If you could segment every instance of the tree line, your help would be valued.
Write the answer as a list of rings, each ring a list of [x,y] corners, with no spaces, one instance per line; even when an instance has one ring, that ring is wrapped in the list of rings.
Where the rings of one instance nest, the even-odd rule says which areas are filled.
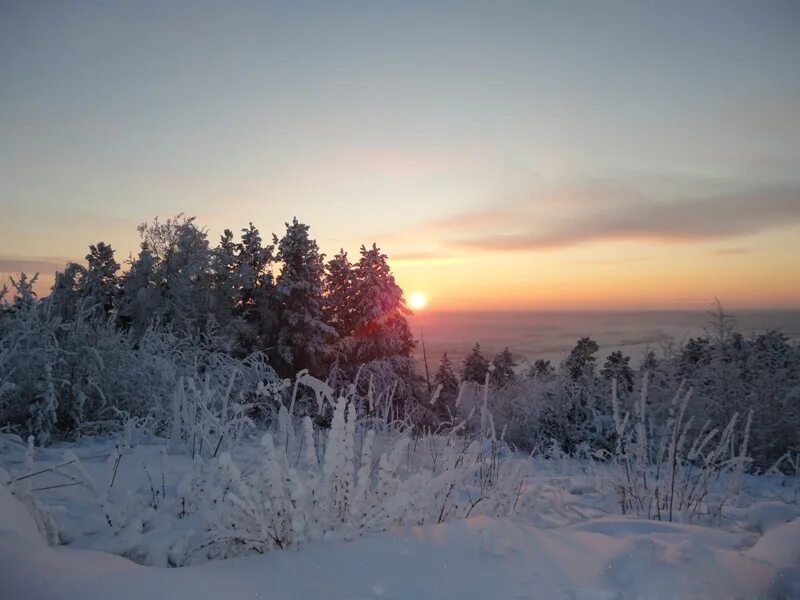
[[[506,439],[519,449],[545,451],[556,446],[561,452],[586,456],[613,452],[617,440],[611,398],[613,385],[622,408],[635,413],[633,406],[645,399],[648,426],[652,428],[650,439],[658,439],[655,429],[676,420],[682,395],[689,391],[687,439],[701,430],[722,429],[733,419],[738,423],[738,444],[747,439],[748,450],[756,467],[763,470],[800,451],[800,348],[780,330],[768,330],[748,337],[735,330],[735,319],[717,304],[702,335],[690,338],[682,345],[666,337],[658,350],[648,349],[636,368],[622,351],[613,351],[600,363],[598,342],[583,336],[560,364],[541,359],[519,365],[507,347],[490,360],[483,355],[479,342],[466,357],[459,373],[445,352],[432,380],[439,389],[440,413],[462,414],[481,398],[481,386],[488,386],[496,425],[505,429]]]
[[[13,295],[4,287],[0,292],[0,425],[47,439],[54,432],[65,433],[115,420],[121,411],[126,417],[149,418],[153,404],[167,411],[169,389],[186,376],[208,377],[226,363],[231,371],[239,363],[237,383],[260,377],[273,383],[305,369],[319,378],[333,372],[342,381],[352,378],[357,367],[369,363],[385,364],[408,379],[414,368],[410,354],[415,344],[407,319],[410,312],[391,271],[386,255],[374,244],[361,247],[358,259],[352,263],[344,249],[327,261],[306,225],[293,218],[281,236],[274,235],[268,244],[252,223],[237,236],[227,228],[213,246],[206,231],[192,217],[179,216],[142,224],[138,229],[141,241],[138,253],[122,269],[111,246],[102,242],[90,245],[85,264],[70,263],[57,275],[49,295],[39,300],[34,291],[36,279],[23,273],[11,279]],[[151,394],[165,397],[153,402],[135,390],[135,378],[150,382]],[[241,389],[245,400],[254,394]],[[162,361],[153,369],[154,356]],[[154,381],[153,370],[162,375]]]
[[[612,381],[622,404],[630,406],[645,393],[652,423],[669,421],[681,390],[692,389],[691,428],[722,427],[735,415],[743,422],[752,413],[751,451],[757,464],[764,468],[788,452],[800,452],[800,351],[782,331],[768,331],[747,337],[735,331],[735,321],[719,306],[703,335],[648,351],[636,368],[622,351],[612,352],[600,363],[598,342],[584,336],[559,365],[543,359],[520,365],[508,347],[489,360],[478,343],[458,367],[445,354],[428,382],[411,355],[416,343],[408,323],[410,312],[385,256],[376,245],[362,246],[355,262],[342,250],[327,261],[306,225],[294,219],[267,243],[253,223],[236,234],[226,229],[215,246],[193,218],[181,216],[140,225],[141,248],[121,268],[111,247],[103,242],[91,245],[84,264],[70,263],[58,274],[48,297],[35,297],[35,278],[22,274],[12,279],[12,291],[0,289],[0,427],[46,441],[52,436],[104,432],[124,424],[162,433],[175,398],[192,381],[246,406],[251,414],[270,420],[288,391],[288,378],[305,369],[335,390],[354,394],[368,404],[391,402],[392,412],[420,427],[442,428],[468,416],[486,390],[496,424],[505,431],[505,439],[519,449],[543,451],[554,446],[569,454],[608,451],[616,444],[611,399]],[[312,415],[323,423],[331,415]]]

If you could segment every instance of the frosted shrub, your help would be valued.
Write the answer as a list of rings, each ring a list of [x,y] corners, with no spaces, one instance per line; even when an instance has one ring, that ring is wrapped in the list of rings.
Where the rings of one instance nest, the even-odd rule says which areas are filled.
[[[257,401],[255,392],[259,383],[268,384],[278,379],[259,353],[243,358],[231,357],[224,338],[211,331],[201,335],[178,331],[155,324],[145,330],[140,337],[118,329],[111,318],[95,315],[90,309],[82,310],[80,305],[73,321],[64,321],[53,308],[52,296],[40,302],[21,305],[8,309],[0,322],[0,421],[5,429],[24,435],[34,434],[39,443],[46,443],[56,434],[69,437],[116,431],[125,423],[134,420],[149,427],[150,433],[166,434],[173,425],[175,397],[183,387],[190,403],[203,394],[216,396],[214,410],[219,412],[226,401],[228,413]]]
[[[495,435],[488,410],[483,416],[480,435],[469,441],[455,431],[446,436],[399,434],[386,434],[384,429],[371,427],[372,419],[360,420],[353,399],[341,395],[335,402],[327,396],[326,401],[336,405],[329,430],[315,428],[310,418],[305,416],[291,435],[279,431],[277,439],[269,432],[262,437],[260,457],[252,464],[240,468],[229,452],[223,452],[190,477],[194,480],[181,485],[187,494],[195,486],[203,486],[205,533],[190,560],[197,560],[294,547],[309,540],[332,537],[350,538],[366,532],[400,526],[439,522],[480,513],[497,515],[509,513],[517,502],[527,464],[504,455],[504,444]]]
[[[33,436],[29,436],[26,457],[22,470],[18,473],[10,474],[0,467],[0,485],[7,486],[9,491],[26,507],[38,530],[49,545],[56,545],[59,541],[59,534],[56,522],[45,506],[39,501],[33,491],[33,478],[37,473],[34,469],[34,459],[35,449]]]
[[[113,490],[116,471],[128,450],[128,441],[118,444],[107,458],[104,474],[92,481],[75,456],[65,454],[63,463],[45,470],[67,482],[93,507],[91,546],[152,565],[173,566],[220,558],[297,547],[313,539],[350,539],[368,532],[441,522],[482,514],[498,516],[512,512],[518,504],[529,462],[514,458],[495,429],[485,393],[470,422],[458,422],[444,435],[416,431],[410,426],[395,427],[366,412],[352,386],[349,394],[334,398],[329,387],[303,373],[298,396],[304,387],[320,394],[321,407],[334,410],[329,428],[315,424],[311,416],[295,417],[292,404],[278,408],[277,417],[255,446],[236,443],[253,430],[243,411],[228,400],[210,379],[184,379],[174,397],[169,440],[175,453],[184,456],[172,464],[185,465],[181,473],[166,469],[166,446],[159,448],[155,464],[143,465],[145,485],[137,488]],[[32,459],[26,470],[36,472]]]
[[[180,378],[172,396],[172,412],[170,426],[170,440],[174,447],[183,445],[190,449],[193,457],[197,455],[211,457],[216,456],[221,449],[230,450],[247,430],[253,426],[253,421],[246,415],[252,406],[236,402],[230,397],[236,375],[234,372],[223,390],[215,390],[212,386],[211,377],[207,375],[199,382],[193,378]]]
[[[692,419],[686,415],[692,389],[679,391],[675,396],[666,423],[648,423],[647,406],[647,383],[645,379],[639,400],[632,413],[622,413],[618,400],[616,381],[612,382],[612,401],[617,438],[614,458],[622,472],[613,482],[622,512],[636,514],[654,519],[672,521],[679,516],[684,520],[695,518],[719,518],[724,505],[735,490],[740,475],[750,462],[747,451],[752,413],[748,414],[740,445],[736,445],[735,432],[738,416],[734,415],[722,430],[714,427],[708,422],[698,429],[692,429]]]

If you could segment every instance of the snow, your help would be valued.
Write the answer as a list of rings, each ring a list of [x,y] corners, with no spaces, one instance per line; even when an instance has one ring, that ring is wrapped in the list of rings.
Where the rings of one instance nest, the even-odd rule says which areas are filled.
[[[800,516],[800,508],[795,504],[790,504],[782,502],[770,501],[755,503],[748,511],[745,518],[744,525],[749,528],[763,533],[780,524],[786,523]]]
[[[536,459],[533,476],[523,491],[535,509],[502,518],[482,515],[454,521],[371,533],[351,540],[333,539],[312,541],[297,548],[176,568],[148,567],[104,551],[90,550],[109,543],[97,533],[102,522],[91,511],[91,493],[82,485],[47,490],[37,494],[52,510],[69,545],[48,547],[26,507],[0,485],[0,587],[3,597],[36,599],[119,598],[188,598],[194,600],[229,598],[327,598],[340,599],[457,598],[465,600],[484,598],[600,599],[651,598],[800,597],[800,520],[797,505],[774,500],[778,484],[765,477],[749,477],[731,522],[719,527],[651,521],[614,515],[579,461]],[[143,462],[155,477],[159,461],[166,461],[167,495],[176,478],[192,461],[182,453],[165,454],[161,445],[142,444],[126,451],[113,492],[123,494],[146,483]],[[80,458],[89,478],[102,482],[114,439],[88,439],[68,450]],[[24,459],[24,446],[5,444],[2,459],[5,468],[16,468]],[[57,463],[65,455],[65,447],[37,450],[37,466]],[[184,533],[176,523],[175,530],[162,533],[176,540]],[[142,543],[160,544],[158,531],[154,537],[141,536]]]
[[[641,522],[612,536],[582,528],[544,529],[512,520],[481,517],[397,533],[370,536],[351,542],[317,542],[297,551],[274,552],[256,558],[240,558],[175,569],[143,567],[121,558],[98,552],[46,548],[42,541],[18,533],[7,519],[5,492],[0,553],[3,566],[2,583],[8,597],[51,598],[113,597],[118,598],[218,598],[222,597],[311,598],[681,598],[756,596],[769,590],[777,570],[756,551],[752,557],[731,547],[734,538],[703,535],[702,528],[680,525],[661,525],[653,530]],[[800,520],[780,529],[784,541],[800,539]]]

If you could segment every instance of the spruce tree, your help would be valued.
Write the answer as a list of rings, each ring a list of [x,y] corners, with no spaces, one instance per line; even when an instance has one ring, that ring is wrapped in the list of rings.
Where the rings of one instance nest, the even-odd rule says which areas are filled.
[[[643,373],[650,373],[651,375],[655,372],[658,367],[658,360],[655,353],[652,349],[648,349],[645,354],[642,360],[640,367],[640,371]]]
[[[323,309],[327,322],[336,329],[341,339],[353,333],[355,312],[354,305],[355,295],[354,276],[354,270],[344,249],[343,249],[327,263],[324,282],[325,294]]]
[[[255,330],[257,338],[256,344],[262,349],[274,345],[277,337],[277,326],[280,310],[272,268],[276,260],[274,244],[264,244],[259,231],[250,223],[248,228],[242,229],[240,241],[237,245],[237,272],[240,289],[238,311]]]
[[[208,323],[213,303],[213,291],[212,254],[207,237],[207,232],[194,224],[194,218],[181,215],[162,221],[157,218],[151,223],[144,223],[138,227],[142,241],[142,251],[139,259],[144,261],[141,266],[131,269],[137,279],[145,278],[135,285],[129,276],[123,284],[123,293],[126,286],[134,293],[123,302],[125,311],[130,312],[130,301],[134,304],[137,311],[150,320],[154,317],[182,328],[197,328],[204,331]],[[151,288],[142,298],[139,290]],[[147,307],[142,305],[143,300],[147,302]]]
[[[316,374],[320,373],[324,359],[330,349],[329,345],[336,337],[336,331],[325,323],[322,310],[323,296],[322,280],[324,256],[319,253],[317,242],[308,236],[309,227],[295,219],[286,225],[286,234],[277,243],[277,260],[283,264],[277,282],[276,293],[280,308],[280,325],[277,337],[277,354],[287,368],[296,370],[307,368]]]
[[[555,369],[550,360],[541,359],[537,359],[530,368],[527,376],[530,377],[537,381],[548,381],[555,377]]]
[[[630,356],[624,356],[621,351],[614,351],[608,356],[604,365],[600,372],[603,378],[609,381],[616,379],[619,391],[631,392],[633,389],[633,371],[630,365]]]
[[[568,374],[572,380],[576,381],[582,378],[585,374],[589,373],[593,370],[596,359],[595,355],[599,349],[597,343],[589,337],[583,337],[578,341],[576,345],[571,351],[565,362],[564,366]]]
[[[16,279],[12,276],[10,279],[12,286],[15,290],[13,305],[15,309],[29,308],[35,304],[37,300],[37,295],[34,290],[34,286],[38,279],[40,273],[35,273],[31,278],[25,272],[21,272]]]
[[[72,262],[65,267],[64,271],[56,273],[54,284],[51,290],[50,298],[52,309],[61,319],[66,321],[75,319],[81,301],[84,285],[83,281],[86,275],[86,270],[82,265]]]
[[[480,348],[480,344],[476,343],[471,352],[464,360],[464,367],[462,377],[462,381],[474,382],[482,385],[485,381],[489,368],[489,364],[487,360],[482,354]]]
[[[492,367],[490,378],[490,383],[496,388],[501,388],[506,386],[515,381],[516,377],[514,370],[516,364],[508,347],[506,347],[503,351],[496,355],[492,362]]]
[[[114,251],[111,246],[99,241],[98,245],[89,245],[89,252],[85,257],[88,264],[83,281],[84,294],[89,303],[107,313],[113,310],[116,306],[116,300],[119,293],[119,283],[117,273],[120,267],[119,263],[114,259]]]
[[[119,321],[124,327],[132,329],[135,333],[142,333],[153,320],[158,317],[162,306],[161,290],[157,285],[155,278],[155,268],[156,260],[147,242],[142,241],[138,257],[129,259],[129,266],[128,270],[121,279],[121,288],[119,302]]]
[[[439,366],[433,376],[433,385],[437,388],[441,387],[438,399],[433,411],[441,418],[450,418],[451,414],[455,411],[455,401],[457,397],[459,388],[459,383],[452,364],[446,352],[443,352]]]
[[[440,397],[455,397],[458,391],[459,383],[452,364],[448,356],[447,352],[443,352],[441,359],[440,364],[433,376],[433,383],[435,387],[442,386]]]
[[[388,264],[387,258],[374,243],[371,248],[361,247],[361,257],[354,271],[353,320],[353,333],[356,363],[399,356],[408,357],[416,343],[413,337],[407,318],[411,311],[406,307],[402,289],[398,286]]]
[[[264,293],[272,291],[274,284],[271,268],[274,261],[274,245],[264,245],[259,231],[251,222],[248,228],[242,229],[241,240],[236,247],[238,253],[237,260],[237,267],[240,273],[241,288],[241,304],[247,311],[256,304],[259,296]]]

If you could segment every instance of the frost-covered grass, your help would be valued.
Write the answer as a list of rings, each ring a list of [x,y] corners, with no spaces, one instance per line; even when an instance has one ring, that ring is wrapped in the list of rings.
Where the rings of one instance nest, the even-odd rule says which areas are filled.
[[[679,396],[665,423],[644,420],[645,400],[628,415],[614,403],[618,446],[613,454],[584,450],[570,457],[555,444],[533,456],[513,451],[495,429],[486,387],[471,400],[461,395],[456,403],[473,402],[469,415],[445,428],[426,428],[388,408],[392,399],[384,394],[357,395],[355,384],[343,395],[303,373],[293,385],[258,389],[256,396],[277,399],[276,415],[269,425],[249,419],[246,408],[200,380],[188,379],[172,395],[166,425],[155,429],[131,420],[121,433],[37,447],[12,435],[0,435],[0,555],[7,567],[0,575],[2,587],[28,597],[80,597],[90,594],[120,597],[247,597],[268,589],[271,597],[499,597],[555,598],[796,597],[800,592],[800,483],[785,467],[760,475],[746,473],[746,446],[731,444],[734,423],[720,432],[702,431],[696,440],[685,437],[687,396]],[[34,574],[43,568],[56,586],[41,586]]]
[[[302,374],[298,380],[316,392],[319,414],[332,409],[330,427],[314,423],[310,417],[295,415],[297,385],[288,406],[280,405],[274,424],[265,430],[246,417],[240,405],[229,407],[227,396],[215,397],[207,386],[183,385],[174,396],[169,439],[143,435],[144,431],[128,428],[118,437],[96,438],[86,453],[52,446],[41,450],[9,435],[5,480],[10,490],[30,508],[50,539],[105,550],[151,565],[178,566],[207,560],[293,548],[320,539],[350,539],[372,532],[466,518],[472,515],[506,516],[522,506],[530,461],[514,454],[496,433],[485,403],[474,423],[461,421],[443,433],[415,430],[408,421],[388,420],[385,413],[376,412],[371,396],[361,411],[354,387],[336,400],[326,384]],[[51,518],[59,509],[46,509],[41,503],[79,508],[62,512],[60,534]]]
[[[319,598],[637,598],[740,597],[793,598],[800,589],[800,517],[793,480],[785,475],[742,476],[740,491],[727,510],[725,520],[713,527],[620,516],[615,489],[604,484],[618,467],[582,459],[541,456],[526,460],[525,481],[511,510],[481,510],[478,503],[468,518],[463,511],[439,522],[432,505],[408,511],[410,504],[395,494],[397,518],[360,531],[354,527],[364,520],[346,516],[347,527],[330,526],[341,517],[347,487],[336,487],[324,512],[302,511],[300,515],[326,515],[317,526],[328,527],[328,535],[311,535],[278,551],[269,534],[256,540],[264,554],[239,544],[236,553],[248,556],[213,561],[194,545],[213,522],[222,548],[232,540],[220,534],[233,523],[252,523],[246,529],[253,533],[276,516],[263,506],[261,515],[218,522],[218,504],[198,490],[186,497],[204,509],[181,508],[183,478],[200,464],[187,449],[168,450],[167,440],[144,438],[117,454],[118,437],[104,437],[36,450],[31,473],[78,459],[83,471],[66,466],[27,478],[39,507],[27,510],[5,485],[0,491],[0,583],[9,597],[46,598],[112,597],[135,598],[147,596],[197,599],[222,597]],[[257,436],[247,438],[224,460],[207,464],[240,464],[243,478],[259,490],[262,477],[247,478],[250,467],[261,467],[267,450]],[[26,446],[4,438],[3,463],[12,473],[26,469]],[[38,532],[44,515],[51,515],[63,548],[52,550]],[[401,433],[383,433],[374,437],[375,454],[390,453]],[[404,455],[420,461],[430,451],[419,446],[405,448]],[[163,570],[137,566],[180,564],[189,560],[204,564]],[[296,467],[325,481],[325,454],[317,470]],[[429,499],[436,496],[420,489],[408,492]],[[305,525],[288,520],[286,526],[304,530]],[[274,434],[272,452],[278,453],[279,437]],[[124,554],[135,563],[111,555]],[[356,467],[362,453],[354,452]],[[347,515],[368,513],[348,510]]]

